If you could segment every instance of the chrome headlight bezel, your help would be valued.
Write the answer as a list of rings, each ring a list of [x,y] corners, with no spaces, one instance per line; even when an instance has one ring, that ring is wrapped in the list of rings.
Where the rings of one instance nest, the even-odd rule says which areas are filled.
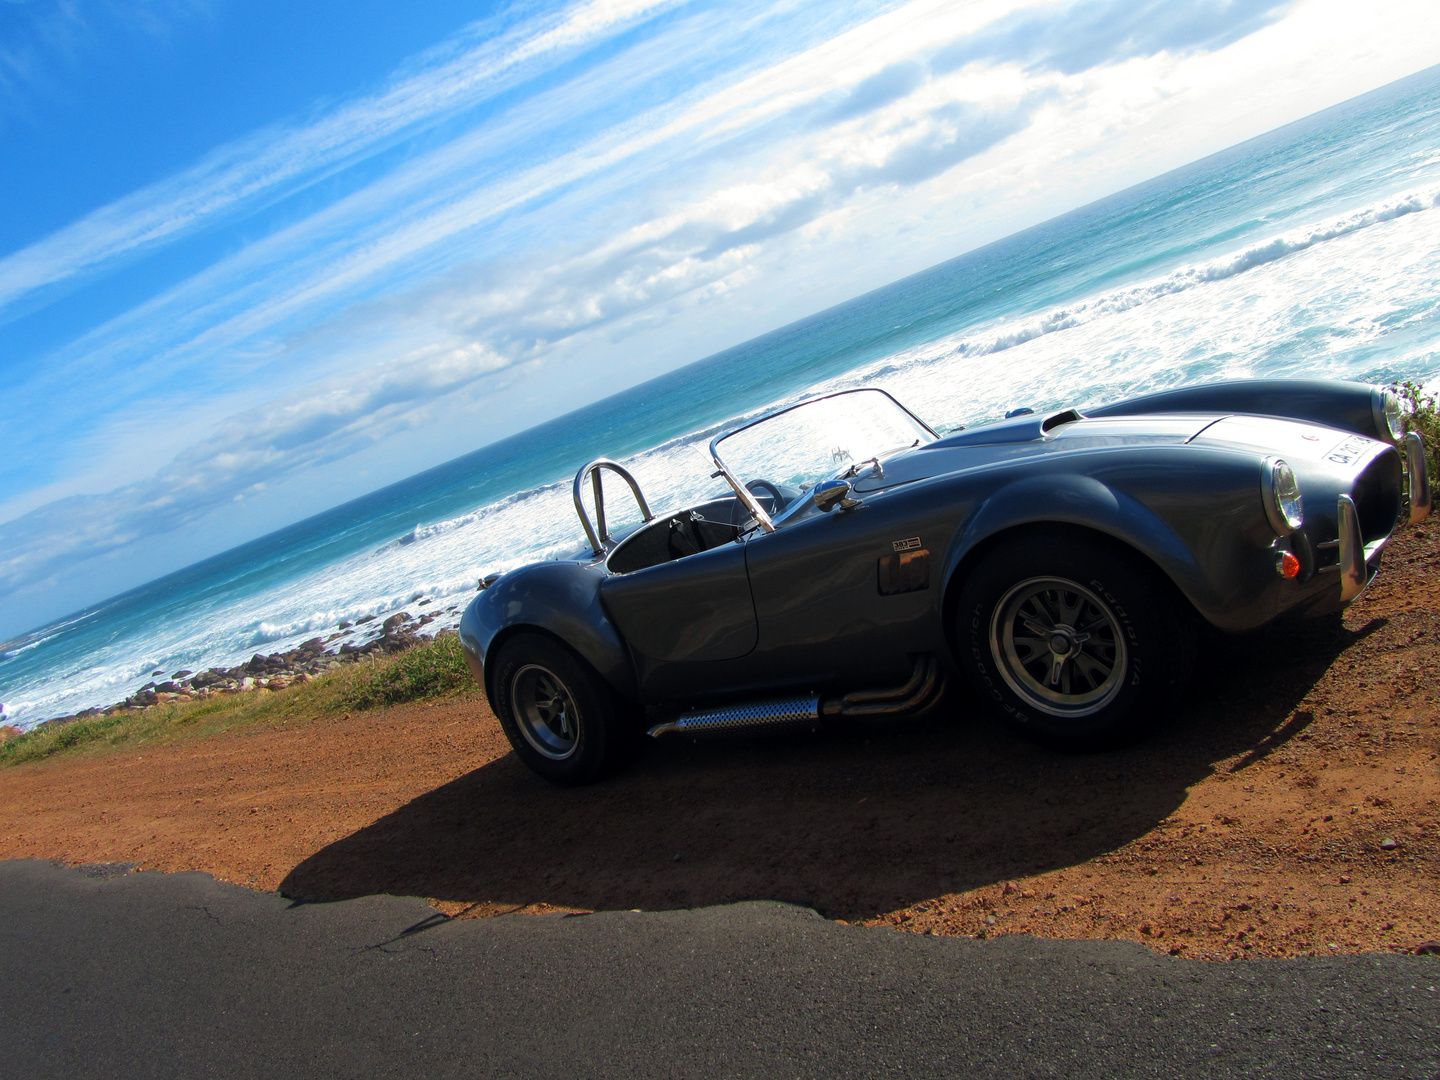
[[[1268,519],[1277,536],[1283,537],[1292,534],[1304,524],[1303,497],[1296,474],[1285,460],[1275,457],[1267,457],[1262,464],[1262,499]]]
[[[1392,390],[1377,386],[1373,388],[1371,398],[1373,419],[1378,437],[1384,439],[1397,446],[1401,444],[1406,433],[1404,424],[1405,412],[1403,402]]]

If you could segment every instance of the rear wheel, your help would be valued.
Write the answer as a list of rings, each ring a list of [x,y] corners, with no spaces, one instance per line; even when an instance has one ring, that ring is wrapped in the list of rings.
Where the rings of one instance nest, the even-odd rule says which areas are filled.
[[[537,774],[554,783],[569,786],[589,783],[621,764],[633,740],[633,733],[625,722],[623,703],[596,672],[568,647],[544,635],[522,632],[503,644],[495,665],[494,702],[498,719],[515,753]]]
[[[962,588],[957,613],[956,639],[963,668],[981,696],[994,703],[1015,727],[1033,739],[1067,750],[1096,750],[1127,743],[1157,721],[1163,709],[1183,690],[1193,665],[1196,627],[1187,603],[1164,577],[1141,559],[1103,540],[1069,532],[1049,535],[1035,534],[991,552],[972,571]]]

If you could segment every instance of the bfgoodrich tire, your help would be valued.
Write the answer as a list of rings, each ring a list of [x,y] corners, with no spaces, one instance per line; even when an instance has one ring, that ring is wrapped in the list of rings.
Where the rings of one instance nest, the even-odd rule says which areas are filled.
[[[955,636],[961,665],[980,696],[994,705],[1015,729],[1035,740],[1060,749],[1079,751],[1103,750],[1133,741],[1155,723],[1184,688],[1193,667],[1195,628],[1194,613],[1172,584],[1148,564],[1116,543],[1068,529],[1049,533],[1034,533],[990,552],[966,577],[957,606]]]
[[[577,786],[592,782],[622,764],[635,738],[621,700],[585,661],[561,642],[541,634],[520,633],[503,644],[496,661],[493,705],[511,747],[526,765],[543,778],[561,786]]]

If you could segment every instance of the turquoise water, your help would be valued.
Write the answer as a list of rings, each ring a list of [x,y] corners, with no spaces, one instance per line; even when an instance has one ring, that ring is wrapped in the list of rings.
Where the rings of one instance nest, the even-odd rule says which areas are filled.
[[[233,664],[258,651],[275,652],[361,616],[424,607],[450,626],[482,574],[573,551],[584,539],[570,503],[569,478],[584,461],[602,454],[628,461],[658,510],[713,489],[694,447],[730,421],[818,389],[861,384],[884,386],[937,428],[984,421],[1015,405],[1080,405],[1198,380],[1259,374],[1318,375],[1381,381],[1440,373],[1440,68],[1436,68],[1050,221],[217,556],[0,646],[0,695],[6,718],[23,725],[124,697],[159,671]]]

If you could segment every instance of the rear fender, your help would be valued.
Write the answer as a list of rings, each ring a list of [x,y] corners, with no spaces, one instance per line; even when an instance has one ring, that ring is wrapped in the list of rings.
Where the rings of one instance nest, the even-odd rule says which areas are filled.
[[[486,663],[507,638],[521,629],[536,629],[549,634],[576,651],[622,696],[632,699],[637,696],[636,679],[627,647],[599,601],[599,586],[606,573],[600,564],[557,562],[532,565],[503,575],[471,602],[462,617],[458,633],[470,665],[490,695]]]

